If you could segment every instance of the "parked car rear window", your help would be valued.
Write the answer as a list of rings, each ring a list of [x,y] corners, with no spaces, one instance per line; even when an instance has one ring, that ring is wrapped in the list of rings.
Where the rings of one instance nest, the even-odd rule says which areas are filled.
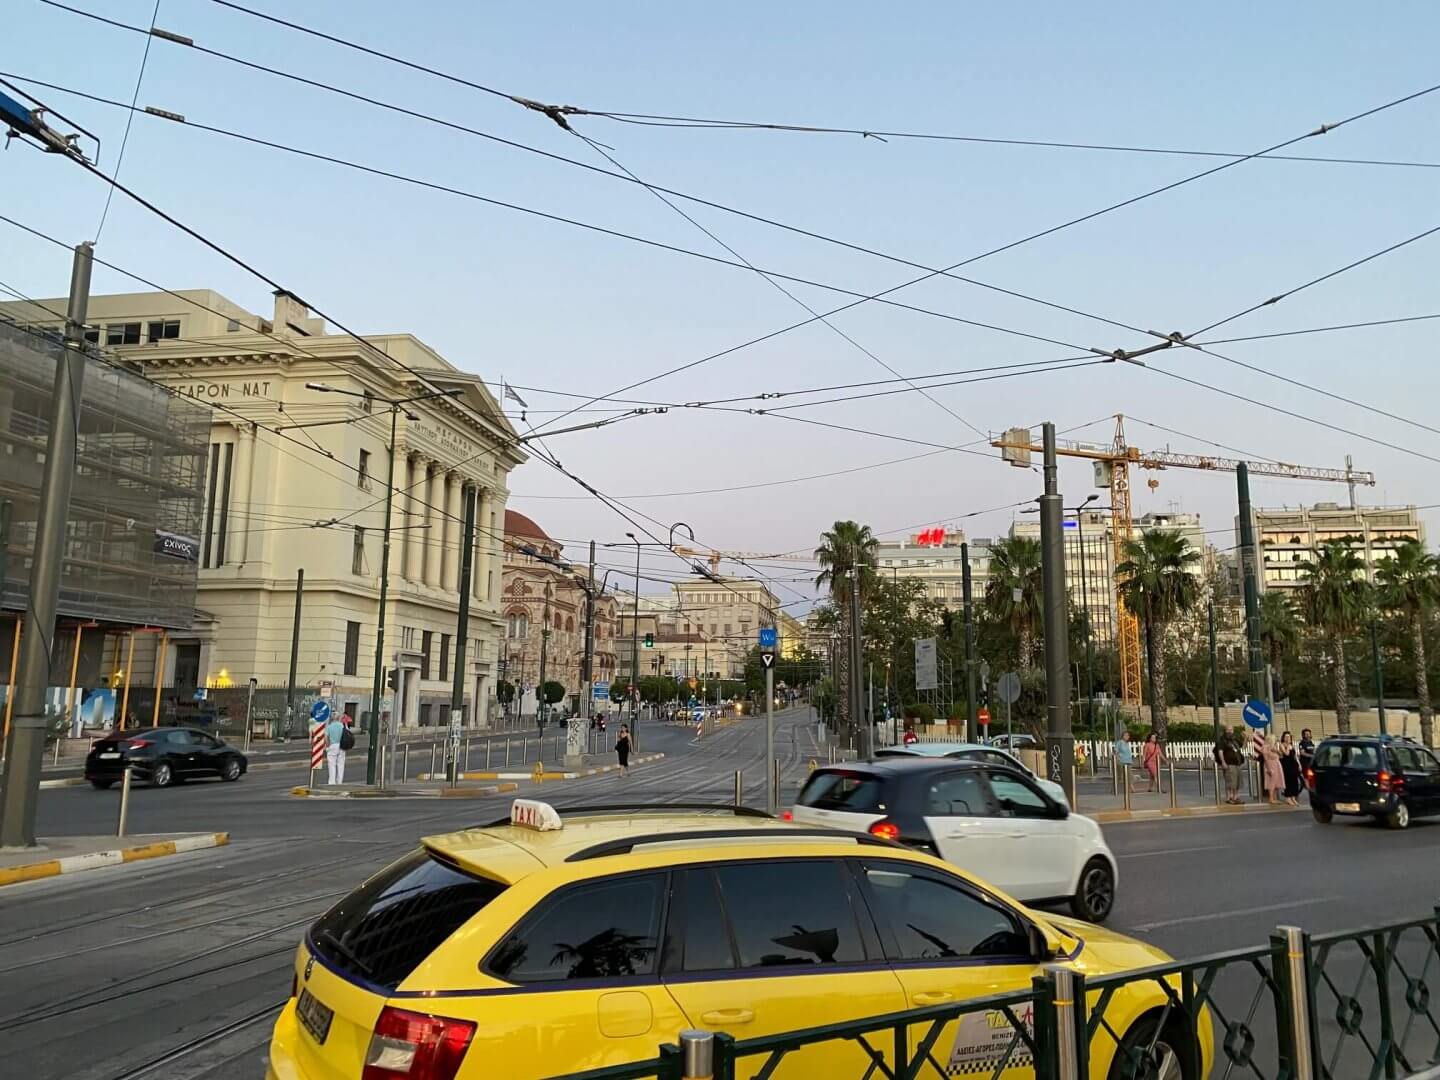
[[[883,813],[883,782],[873,774],[855,772],[822,770],[814,773],[802,790],[797,800],[800,805],[818,809],[862,813]]]
[[[505,885],[463,872],[422,848],[385,868],[325,913],[310,929],[309,944],[335,968],[382,986],[394,988],[469,918],[504,891]]]
[[[1337,767],[1362,771],[1372,771],[1378,769],[1378,757],[1375,745],[1360,743],[1329,743],[1321,746],[1317,752],[1314,766],[1330,768]]]

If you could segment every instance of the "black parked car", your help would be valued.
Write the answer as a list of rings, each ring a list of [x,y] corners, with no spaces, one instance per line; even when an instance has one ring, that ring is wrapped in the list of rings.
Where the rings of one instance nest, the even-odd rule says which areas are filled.
[[[1440,760],[1420,743],[1400,736],[1341,735],[1323,739],[1305,776],[1315,820],[1322,825],[1330,823],[1334,814],[1372,816],[1394,829],[1406,829],[1412,817],[1440,814]]]
[[[208,732],[186,727],[159,727],[114,732],[95,743],[86,759],[84,776],[96,788],[103,789],[122,779],[126,767],[133,769],[135,777],[160,788],[196,776],[217,776],[226,781],[235,781],[247,771],[248,763],[244,754]]]

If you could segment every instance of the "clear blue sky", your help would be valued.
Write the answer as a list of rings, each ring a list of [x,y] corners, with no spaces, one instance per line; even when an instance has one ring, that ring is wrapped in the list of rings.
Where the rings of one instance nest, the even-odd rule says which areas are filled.
[[[600,109],[974,135],[1251,152],[1440,81],[1440,10],[1423,3],[908,5],[901,12],[858,3],[501,5],[253,0],[255,6],[530,98]],[[121,175],[141,192],[362,331],[410,330],[464,369],[520,384],[596,394],[797,321],[805,313],[756,275],[137,117]],[[953,262],[1216,164],[1200,158],[831,136],[640,127],[581,117],[575,123],[645,179],[934,266]],[[1190,331],[1438,223],[1438,169],[1254,161],[967,267],[979,279],[1148,329]],[[139,104],[723,256],[725,252],[641,188],[369,108],[155,40]],[[1381,479],[1368,501],[1440,503],[1434,463],[1129,367],[1111,365],[935,391],[941,401],[983,430],[1052,419],[1063,429],[1119,412],[1286,462],[1341,466],[1347,453]],[[836,518],[859,518],[883,533],[1034,496],[1040,477],[973,455],[951,453],[853,475],[752,491],[635,501],[660,521],[688,521],[703,542],[763,552],[808,546]],[[813,474],[925,452],[923,447],[765,418],[678,411],[550,441],[562,461],[602,491],[620,496],[714,488]],[[536,113],[195,0],[162,0],[158,24],[205,44],[604,166],[590,148]],[[1426,423],[1436,399],[1435,322],[1221,346],[1226,354]],[[145,39],[28,0],[10,0],[0,69],[129,100]],[[646,387],[639,396],[680,402],[888,377],[874,361],[818,323]],[[1224,337],[1439,311],[1436,236],[1227,326]],[[1066,349],[868,303],[835,323],[906,375],[1065,356]],[[210,287],[255,310],[268,310],[268,289],[118,196],[98,252],[175,288]],[[105,191],[66,162],[14,145],[0,160],[4,212],[73,242],[93,236]],[[914,271],[708,210],[688,209],[754,264],[864,292],[892,287]],[[1186,351],[1150,357],[1152,364],[1440,458],[1440,437]],[[1144,337],[942,278],[902,291],[895,299],[1088,347],[1144,347]],[[1440,162],[1440,92],[1301,144],[1296,153]],[[557,536],[618,540],[632,527],[592,500],[567,481],[536,461],[512,475],[513,502]],[[975,438],[962,423],[914,393],[800,411],[798,415],[951,445]],[[1153,493],[1137,484],[1137,512],[1180,506],[1228,529],[1234,510],[1230,477],[1169,471]],[[0,224],[0,279],[33,296],[64,293],[66,254]],[[44,90],[37,93],[103,136],[106,167],[113,167],[125,113]],[[1343,487],[1256,481],[1260,505],[1345,498]],[[148,25],[153,0],[74,1],[118,19]],[[1214,449],[1134,422],[1127,425],[1134,445]],[[1060,473],[1067,501],[1090,492],[1089,465],[1071,461]],[[970,521],[971,536],[1003,534],[1010,511]],[[565,400],[526,392],[534,421]],[[837,307],[845,298],[801,285],[806,302]],[[96,274],[97,292],[134,288],[109,272]],[[1106,423],[1075,435],[1109,438]]]

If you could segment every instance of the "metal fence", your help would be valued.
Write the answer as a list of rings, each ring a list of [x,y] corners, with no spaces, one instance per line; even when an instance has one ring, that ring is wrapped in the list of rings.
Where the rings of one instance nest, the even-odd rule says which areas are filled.
[[[825,1080],[945,1080],[949,1077],[1144,1080],[1200,1080],[1205,1077],[1263,1080],[1394,1080],[1440,1064],[1440,1010],[1428,987],[1440,968],[1440,914],[1440,909],[1425,918],[1376,928],[1315,936],[1293,927],[1280,927],[1266,944],[1187,961],[1089,978],[1066,966],[1049,966],[1032,984],[1009,993],[859,1020],[738,1040],[721,1033],[685,1032],[647,1061],[562,1075],[571,1080],[764,1080],[823,1076]]]

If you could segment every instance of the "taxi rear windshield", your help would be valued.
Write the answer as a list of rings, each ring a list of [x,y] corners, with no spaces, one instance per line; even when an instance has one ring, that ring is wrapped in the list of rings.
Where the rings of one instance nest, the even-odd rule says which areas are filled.
[[[470,875],[422,848],[385,868],[325,913],[310,929],[309,943],[334,969],[392,990],[459,927],[505,890],[504,884]]]
[[[799,805],[819,809],[862,813],[881,812],[883,785],[879,777],[868,773],[841,771],[819,771],[812,775],[798,797]]]

